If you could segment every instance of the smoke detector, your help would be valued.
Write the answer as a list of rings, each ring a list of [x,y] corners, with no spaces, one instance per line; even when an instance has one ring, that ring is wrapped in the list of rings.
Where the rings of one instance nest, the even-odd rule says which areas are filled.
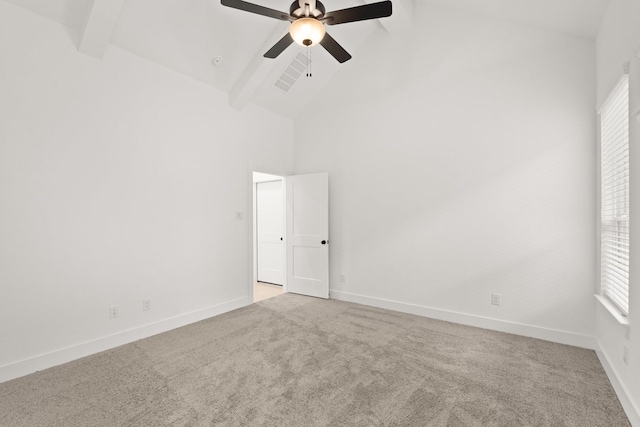
[[[222,65],[224,61],[222,57],[221,56],[217,56],[213,58],[212,63],[213,66],[218,67]]]

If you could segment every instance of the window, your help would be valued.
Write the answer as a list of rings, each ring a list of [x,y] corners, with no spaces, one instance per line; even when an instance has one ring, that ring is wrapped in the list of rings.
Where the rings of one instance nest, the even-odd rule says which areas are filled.
[[[629,275],[629,90],[628,75],[624,74],[603,105],[600,112],[601,122],[601,293],[619,309],[625,318],[628,313]]]

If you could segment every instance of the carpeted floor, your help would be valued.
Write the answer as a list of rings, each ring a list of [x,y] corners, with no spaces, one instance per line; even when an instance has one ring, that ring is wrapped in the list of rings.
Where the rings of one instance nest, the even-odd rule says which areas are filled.
[[[593,351],[347,303],[285,294],[239,310],[15,380],[0,384],[0,426],[207,426],[214,425],[251,426],[607,426],[621,427],[629,424],[607,378]]]

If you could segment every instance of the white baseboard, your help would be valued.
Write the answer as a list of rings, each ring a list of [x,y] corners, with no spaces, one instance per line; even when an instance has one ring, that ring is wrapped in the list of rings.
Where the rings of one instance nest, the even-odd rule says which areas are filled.
[[[558,330],[511,322],[497,319],[445,310],[397,301],[376,298],[339,291],[330,290],[330,298],[372,306],[420,316],[497,331],[515,334],[588,349],[596,349],[596,341],[594,336],[584,335]]]
[[[81,358],[93,354],[113,348],[135,341],[222,314],[251,304],[252,300],[248,296],[194,311],[130,329],[111,335],[84,342],[5,365],[0,366],[0,383]]]
[[[628,391],[624,385],[619,380],[620,377],[615,369],[613,364],[611,364],[608,357],[601,347],[598,345],[596,349],[596,353],[601,363],[626,414],[632,426],[636,427],[640,427],[640,410],[629,397]]]

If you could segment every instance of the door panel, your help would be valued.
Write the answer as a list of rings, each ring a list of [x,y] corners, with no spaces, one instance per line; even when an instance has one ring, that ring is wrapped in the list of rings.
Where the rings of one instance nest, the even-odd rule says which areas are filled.
[[[287,291],[322,298],[328,298],[329,294],[328,237],[328,173],[323,173],[292,176],[286,178],[287,199]]]
[[[285,259],[284,232],[284,191],[282,181],[276,181],[256,184],[257,228],[257,254],[258,272],[257,277],[258,281],[283,285],[285,281],[285,274],[284,263]]]
[[[321,267],[318,263],[314,262],[314,258],[318,249],[310,247],[298,246],[293,248],[293,273],[294,277],[310,280],[321,277],[322,273]]]
[[[293,234],[301,237],[308,236],[312,236],[316,237],[324,232],[323,225],[323,213],[322,209],[318,209],[318,200],[315,199],[324,192],[322,182],[318,182],[314,179],[304,178],[293,184],[293,197],[295,201],[293,221]]]

